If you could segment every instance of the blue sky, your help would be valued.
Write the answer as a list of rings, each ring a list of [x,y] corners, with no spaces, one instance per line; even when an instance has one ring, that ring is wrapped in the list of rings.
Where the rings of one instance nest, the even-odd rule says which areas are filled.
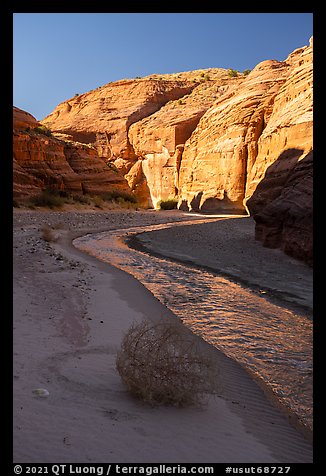
[[[231,68],[241,71],[254,68],[258,63],[266,59],[284,60],[294,49],[308,44],[312,31],[313,13],[14,13],[14,33],[13,82],[14,105],[28,111],[40,120],[50,113],[59,103],[79,93],[83,93],[112,81],[155,73],[160,74],[214,67]]]

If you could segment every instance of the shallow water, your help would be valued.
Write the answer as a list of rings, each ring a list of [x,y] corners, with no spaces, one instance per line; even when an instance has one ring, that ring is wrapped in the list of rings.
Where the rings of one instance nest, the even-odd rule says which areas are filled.
[[[181,318],[186,325],[228,356],[234,359],[263,381],[285,407],[295,414],[306,427],[312,429],[312,324],[311,320],[290,310],[270,302],[258,293],[210,272],[156,257],[129,248],[124,242],[125,237],[137,233],[164,228],[171,225],[156,225],[112,231],[83,236],[74,240],[74,246],[133,275],[149,289],[159,300]]]

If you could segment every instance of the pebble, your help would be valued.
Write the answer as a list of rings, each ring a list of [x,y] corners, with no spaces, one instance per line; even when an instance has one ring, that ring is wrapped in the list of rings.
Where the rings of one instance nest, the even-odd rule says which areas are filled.
[[[33,392],[36,395],[40,397],[45,398],[49,396],[49,394],[48,390],[41,388],[36,388],[38,389],[34,389]]]

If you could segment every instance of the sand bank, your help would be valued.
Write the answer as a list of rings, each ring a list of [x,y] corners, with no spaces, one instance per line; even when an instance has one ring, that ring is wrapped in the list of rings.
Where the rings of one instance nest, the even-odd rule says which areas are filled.
[[[15,211],[14,216],[14,461],[35,463],[56,462],[86,463],[93,462],[132,463],[280,463],[313,462],[311,445],[266,398],[263,392],[240,366],[206,343],[201,343],[208,352],[212,352],[220,369],[220,396],[209,399],[207,406],[183,408],[164,407],[152,408],[130,397],[126,391],[115,368],[115,356],[123,335],[131,323],[143,319],[174,317],[159,301],[135,279],[121,271],[80,252],[71,245],[71,239],[88,232],[190,218],[179,213],[131,212],[37,212]],[[54,244],[43,241],[39,229],[42,224],[56,225],[60,238]],[[32,392],[38,388],[45,388],[50,394],[44,399]]]
[[[232,279],[251,288],[267,294],[287,304],[293,304],[306,311],[310,316],[313,308],[313,271],[311,267],[287,255],[278,249],[272,249],[264,247],[254,239],[254,233],[255,223],[252,217],[240,216],[232,219],[225,217],[209,223],[187,226],[181,226],[139,234],[133,239],[131,244],[136,247],[142,246],[144,250],[183,262],[203,267]]]

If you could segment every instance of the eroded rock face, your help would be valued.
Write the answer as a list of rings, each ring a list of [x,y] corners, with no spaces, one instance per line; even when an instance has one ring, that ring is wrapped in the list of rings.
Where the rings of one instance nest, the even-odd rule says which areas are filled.
[[[41,125],[29,114],[14,108],[14,123],[15,127],[13,135],[13,156],[14,178],[13,191],[15,199],[26,199],[37,195],[47,187],[74,192],[99,194],[114,190],[130,192],[127,182],[119,173],[110,169],[103,159],[99,158],[96,149],[87,145],[64,141],[53,136],[42,133],[36,128]],[[28,118],[22,122],[21,118]],[[18,113],[18,121],[16,118]]]
[[[312,152],[313,142],[313,62],[312,41],[310,47],[296,50],[285,61],[290,64],[290,73],[275,98],[273,109],[268,122],[258,140],[256,160],[248,173],[245,201],[256,222],[256,236],[265,246],[281,248],[287,253],[312,265],[313,249],[313,156]]]
[[[31,174],[25,171],[15,159],[13,161],[13,195],[14,199],[23,199],[32,197],[38,195],[44,186],[43,181],[37,178]]]
[[[269,118],[257,141],[257,152],[256,157],[252,164],[248,164],[248,172],[245,200],[246,201],[253,195],[257,186],[263,179],[268,168],[278,160],[281,154],[286,153],[288,158],[288,167],[290,171],[293,167],[293,154],[286,152],[295,149],[301,149],[301,154],[297,159],[303,158],[312,148],[313,136],[313,54],[311,47],[297,49],[287,58],[286,63],[290,65],[286,79],[275,96]]]
[[[40,125],[38,121],[29,113],[19,108],[14,106],[13,109],[13,129],[19,129],[24,130],[30,128],[35,128],[39,126]]]
[[[311,151],[302,158],[301,150],[289,149],[267,170],[264,180],[257,187],[255,193],[247,204],[254,210],[253,215],[256,222],[255,237],[265,246],[272,248],[280,248],[288,254],[305,262],[311,266],[313,262],[313,154]],[[285,163],[292,159],[292,169]],[[291,157],[286,156],[291,153]]]
[[[61,104],[48,116],[41,122],[54,131],[69,134],[77,141],[94,144],[97,148],[99,155],[110,160],[121,158],[132,161],[135,157],[128,140],[128,131],[131,124],[152,114],[164,104],[170,100],[177,99],[190,92],[196,85],[195,81],[175,78],[167,79],[158,79],[153,76],[146,79],[132,80],[123,80],[111,83],[98,89],[75,97]]]
[[[225,94],[208,110],[199,123],[196,130],[186,144],[182,159],[180,174],[181,189],[180,202],[190,210],[197,209],[244,210],[244,194],[246,189],[248,169],[255,163],[257,152],[257,142],[270,116],[275,96],[286,79],[289,67],[286,63],[273,60],[260,63],[238,87]]]
[[[298,48],[283,61],[267,60],[260,63],[246,76],[230,77],[225,69],[214,69],[118,81],[63,102],[42,122],[67,140],[72,138],[95,147],[102,158],[117,167],[143,206],[156,207],[161,199],[178,198],[178,207],[189,210],[250,212],[257,220],[257,236],[266,244],[271,242],[272,216],[277,220],[277,207],[282,217],[282,231],[273,245],[282,247],[294,255],[294,235],[304,226],[294,225],[294,215],[302,213],[294,207],[293,214],[289,212],[291,188],[294,194],[303,187],[290,178],[300,170],[308,170],[303,161],[312,149],[312,40],[309,46]],[[304,196],[306,210],[312,207],[310,191],[311,180],[306,179]],[[284,214],[282,199],[286,202],[288,211]],[[302,255],[309,256],[309,251],[302,251]]]
[[[170,101],[153,114],[131,125],[128,134],[129,141],[141,165],[143,173],[146,179],[150,195],[150,203],[156,208],[159,201],[179,197],[179,173],[184,146],[196,128],[200,119],[215,101],[219,97],[236,84],[240,83],[242,79],[241,75],[237,78],[231,78],[225,69],[210,69],[202,76],[198,74],[199,78],[203,78],[191,92],[178,100]]]
[[[178,197],[179,207],[191,210],[226,210],[246,212],[246,204],[267,170],[287,148],[301,148],[303,156],[308,153],[312,145],[312,44],[307,47],[297,48],[285,61],[267,60],[258,64],[248,76],[229,77],[227,70],[218,68],[170,75],[153,75],[145,78],[115,82],[71,99],[61,104],[41,122],[57,132],[68,134],[76,140],[95,145],[100,156],[113,163],[126,178],[129,185],[143,205],[156,207],[160,200]]]
[[[54,131],[70,135],[76,140],[95,145],[100,156],[113,163],[126,178],[131,188],[143,205],[155,207],[160,200],[175,197],[176,193],[175,185],[178,180],[176,168],[177,146],[183,146],[196,127],[200,118],[216,99],[220,96],[233,84],[241,81],[242,76],[231,78],[225,69],[212,68],[204,70],[158,76],[154,75],[139,79],[118,81],[66,101],[59,106],[41,122]]]

